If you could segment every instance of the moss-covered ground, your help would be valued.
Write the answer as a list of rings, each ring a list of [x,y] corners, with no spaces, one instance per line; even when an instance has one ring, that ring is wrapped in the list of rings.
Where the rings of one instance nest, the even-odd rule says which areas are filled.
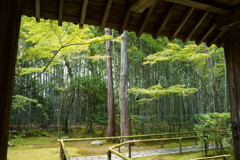
[[[30,137],[24,138],[14,139],[16,146],[12,147],[9,147],[8,152],[8,160],[26,160],[30,159],[39,160],[59,160],[60,153],[59,152],[59,142],[57,142],[58,137],[51,135],[48,137]],[[112,142],[103,141],[104,144],[100,146],[94,146],[90,145],[90,141],[79,141],[77,142],[66,142],[65,144],[70,156],[79,156],[77,157],[83,156],[102,155],[106,154],[108,148],[116,144]],[[192,158],[201,157],[203,156],[202,152],[193,152],[191,153],[185,153],[181,155],[176,154],[174,155],[167,155],[148,157],[135,159],[138,160],[187,160]],[[150,143],[137,143],[132,146],[132,152],[137,151],[151,149],[160,149],[160,142],[152,142]],[[91,137],[97,137],[102,136],[97,133],[93,135],[86,135],[81,132],[75,132],[72,137],[84,138]],[[164,143],[164,148],[178,147],[178,141],[169,141]],[[192,140],[183,140],[183,146],[194,145],[196,141]],[[121,149],[122,153],[127,151],[127,147],[122,147]]]

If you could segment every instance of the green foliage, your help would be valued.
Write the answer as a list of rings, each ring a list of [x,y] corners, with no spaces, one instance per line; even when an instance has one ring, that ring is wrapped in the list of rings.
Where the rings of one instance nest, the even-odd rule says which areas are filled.
[[[148,56],[149,57],[146,57],[144,64],[154,64],[158,62],[165,61],[175,61],[188,62],[197,63],[204,62],[205,59],[209,58],[209,54],[204,54],[200,47],[201,46],[193,45],[189,45],[182,47],[180,45],[172,43],[168,43],[168,47],[164,50]]]
[[[161,97],[159,96],[169,95],[186,96],[187,96],[196,92],[198,90],[195,88],[184,88],[187,86],[183,85],[176,85],[169,87],[165,89],[159,84],[146,89],[140,88],[132,88],[127,91],[131,94],[133,94],[137,97],[141,94],[146,95],[152,97],[149,99],[142,99],[138,102],[145,101],[150,101],[154,99],[158,99]]]
[[[38,107],[42,107],[42,105],[38,103],[38,100],[36,99],[31,99],[27,97],[20,95],[15,95],[14,97],[13,95],[12,108],[13,110],[24,111],[26,111],[26,106],[32,105],[33,103],[33,106]]]
[[[49,133],[47,131],[38,129],[30,129],[32,130],[28,130],[26,133],[26,136],[29,137],[48,137],[49,135]]]
[[[201,114],[195,115],[194,119],[196,123],[195,122],[194,129],[195,131],[200,132],[206,131],[205,135],[211,140],[221,140],[226,136],[224,136],[221,134],[219,134],[219,131],[223,131],[230,130],[231,126],[230,119],[230,113],[216,113],[217,112],[213,113]],[[229,137],[228,137],[228,138],[232,139]],[[222,132],[225,133],[227,132]],[[228,136],[230,136],[229,134]]]
[[[225,130],[229,130],[230,128],[230,113],[220,113],[214,112],[216,113],[199,114],[197,116],[196,114],[194,118],[196,122],[195,126],[195,130],[199,131],[204,130],[214,131]]]

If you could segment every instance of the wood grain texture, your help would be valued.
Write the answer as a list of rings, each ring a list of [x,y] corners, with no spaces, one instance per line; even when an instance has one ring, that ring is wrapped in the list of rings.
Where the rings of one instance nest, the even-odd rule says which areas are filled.
[[[17,53],[19,33],[21,16],[20,5],[17,1],[13,0],[2,0],[0,3],[0,11],[1,9],[0,16],[1,21],[0,30],[0,35],[1,39],[0,44],[0,118],[0,160],[7,160],[7,147],[9,135],[8,134],[9,130],[10,112],[12,96],[13,88],[13,82],[15,70],[16,57]]]

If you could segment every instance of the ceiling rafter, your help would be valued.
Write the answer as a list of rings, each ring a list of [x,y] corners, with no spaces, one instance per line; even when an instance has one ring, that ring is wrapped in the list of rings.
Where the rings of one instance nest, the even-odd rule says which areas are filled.
[[[194,8],[188,8],[184,15],[180,21],[176,26],[177,26],[175,29],[175,30],[170,37],[170,40],[174,39],[182,28],[189,18],[193,12],[194,10]]]
[[[198,21],[197,23],[193,28],[188,34],[184,40],[185,43],[191,38],[194,32],[195,32],[205,19],[209,13],[208,11],[204,13]]]
[[[40,0],[35,0],[35,12],[36,22],[40,22]]]
[[[137,13],[141,13],[146,9],[150,7],[154,4],[156,0],[138,0],[135,4],[134,3],[130,9],[131,11]]]
[[[216,27],[216,23],[213,23],[209,28],[207,31],[208,32],[205,32],[201,38],[197,41],[196,40],[196,44],[198,44],[198,45],[204,41],[206,40],[206,39],[209,35]]]
[[[225,35],[226,31],[229,31],[227,29],[225,30],[218,30],[218,34],[217,32],[216,36],[214,36],[214,38],[209,40],[208,42],[207,40],[207,46],[209,46],[209,47],[213,44],[217,42],[217,40],[218,40]],[[220,32],[219,33],[219,31],[220,31]]]
[[[159,26],[158,26],[156,34],[155,33],[154,38],[158,38],[163,30],[167,24],[173,13],[175,8],[175,5],[173,4],[172,3],[167,13],[164,17],[162,21],[160,21]]]
[[[112,4],[112,1],[114,0],[108,0],[108,2],[107,6],[105,10],[104,16],[101,23],[100,30],[101,31],[103,31],[104,27],[106,26],[107,20],[109,16]]]
[[[83,0],[83,2],[81,14],[79,26],[80,29],[84,28],[83,27],[85,22],[86,12],[87,12],[88,0]]]
[[[59,10],[58,23],[59,26],[62,26],[63,18],[63,10],[64,4],[64,0],[59,0]]]
[[[130,9],[128,9],[124,18],[123,23],[122,23],[120,28],[119,33],[123,33],[123,32],[125,29],[129,20],[131,13]]]
[[[202,3],[191,0],[165,0],[165,1],[174,3],[190,7],[197,9],[204,10],[209,12],[214,13],[221,15],[227,15],[231,13],[233,11],[225,9],[214,6],[207,4]]]
[[[152,12],[154,9],[157,3],[157,0],[154,1],[154,2],[148,10],[146,10],[146,13],[144,13],[140,26],[137,32],[137,36],[141,36],[141,35],[143,32],[149,20],[150,15],[151,17]]]

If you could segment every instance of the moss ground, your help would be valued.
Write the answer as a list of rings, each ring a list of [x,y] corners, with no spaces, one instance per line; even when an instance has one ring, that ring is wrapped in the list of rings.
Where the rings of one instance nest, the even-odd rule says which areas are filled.
[[[30,159],[39,160],[58,160],[60,155],[59,150],[59,144],[57,141],[58,138],[55,136],[48,137],[32,137],[13,140],[17,143],[15,147],[9,147],[8,152],[8,160],[26,160]],[[111,142],[103,141],[105,143],[101,146],[91,146],[89,141],[67,142],[65,144],[70,156],[80,156],[102,155],[106,154],[107,148],[115,144]],[[186,160],[198,157],[202,157],[202,152],[194,152],[190,153],[186,153],[182,155],[167,155],[148,157],[135,159],[138,160],[177,160],[175,159],[182,160]],[[133,152],[136,151],[151,149],[156,149],[160,148],[160,142],[153,142],[149,143],[138,143],[133,146],[132,149]],[[77,133],[73,133],[73,137],[77,137],[81,138],[88,137],[99,137],[99,134],[89,135],[85,135],[81,132]],[[164,148],[178,147],[178,141],[169,141],[164,143]],[[195,144],[194,140],[183,140],[183,146],[189,145],[193,145]],[[120,152],[127,152],[127,147],[122,147]]]

